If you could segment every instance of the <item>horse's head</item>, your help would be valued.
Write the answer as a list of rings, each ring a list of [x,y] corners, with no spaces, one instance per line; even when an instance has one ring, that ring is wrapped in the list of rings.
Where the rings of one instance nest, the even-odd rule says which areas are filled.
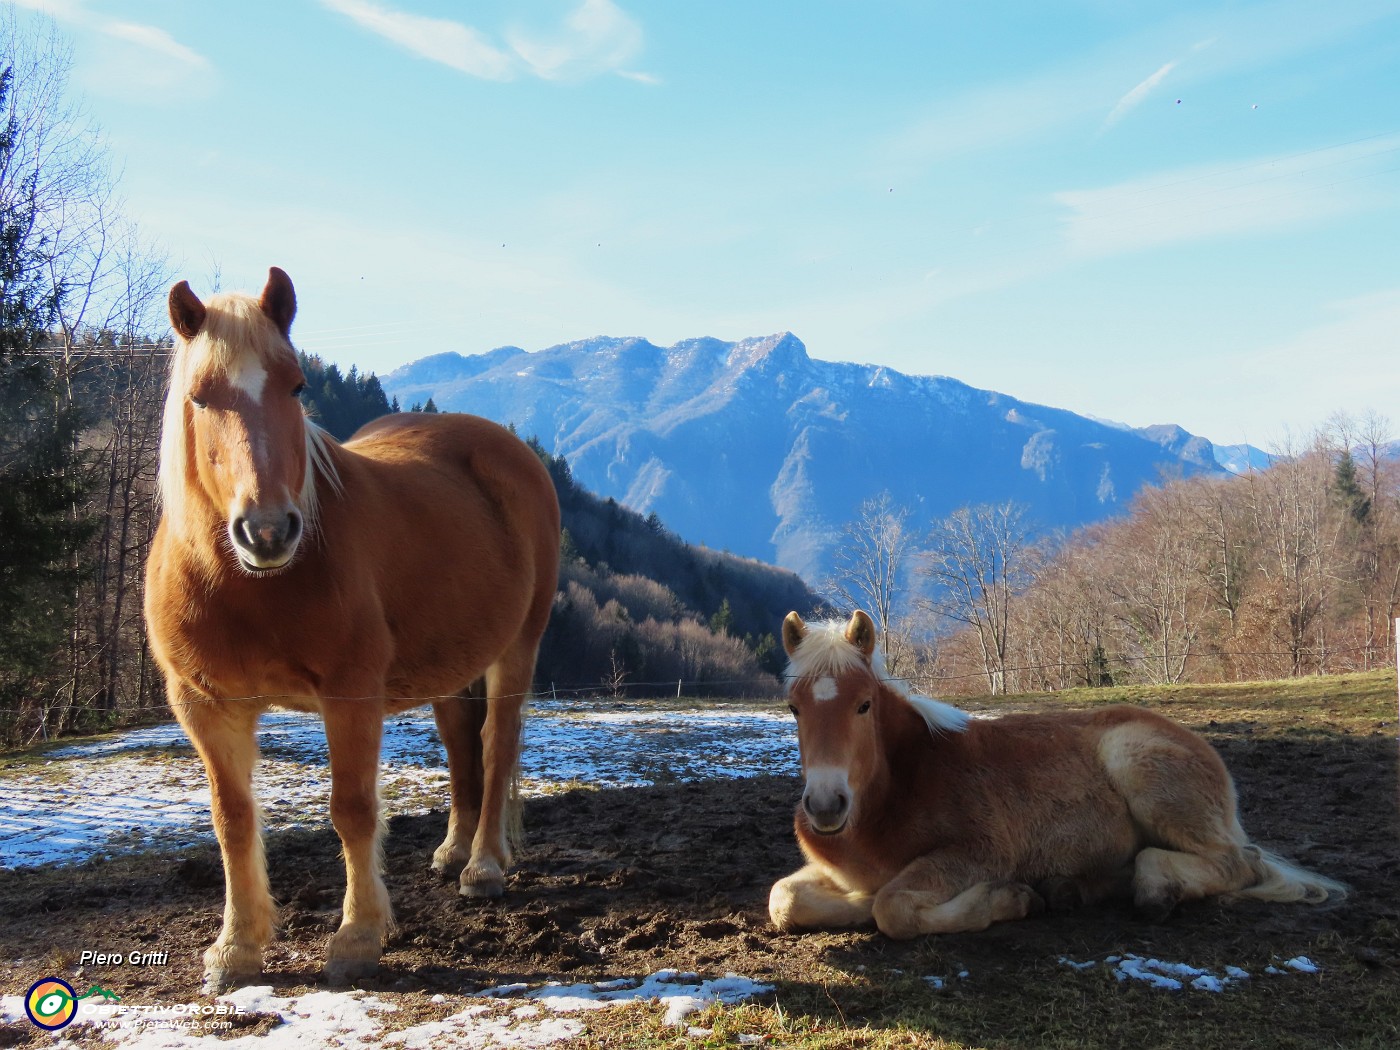
[[[968,715],[948,705],[909,693],[902,683],[889,679],[877,647],[877,630],[869,615],[857,610],[846,624],[834,620],[808,626],[795,611],[784,619],[782,635],[789,662],[786,674],[788,704],[796,719],[805,784],[801,810],[810,829],[819,835],[834,835],[845,829],[856,807],[859,793],[883,766],[886,734],[909,720],[896,718],[889,705],[908,705],[932,732],[965,730]]]
[[[298,397],[306,382],[288,334],[297,306],[290,277],[274,266],[260,297],[220,293],[204,304],[183,280],[169,294],[169,311],[176,342],[162,435],[161,490],[166,514],[182,520],[194,499],[221,520],[238,565],[252,573],[276,571],[290,564],[314,516],[316,463],[322,452],[320,431],[306,420]]]

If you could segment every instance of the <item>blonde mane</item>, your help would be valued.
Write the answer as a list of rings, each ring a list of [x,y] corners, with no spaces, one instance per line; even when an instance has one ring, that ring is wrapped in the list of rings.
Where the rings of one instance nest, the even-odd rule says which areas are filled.
[[[196,368],[206,362],[220,371],[229,372],[248,357],[263,365],[295,350],[263,312],[258,300],[242,293],[220,293],[209,297],[205,318],[196,337],[187,341],[176,334],[163,413],[157,481],[162,512],[178,532],[184,530],[187,506],[187,488],[184,475],[188,459],[185,408]],[[316,480],[323,477],[337,494],[343,491],[329,448],[336,440],[309,418],[303,415],[307,462],[302,487],[297,500],[308,535],[315,531],[320,511]]]
[[[915,709],[924,720],[931,732],[965,732],[970,722],[970,715],[951,705],[914,693],[906,681],[889,676],[881,651],[877,648],[872,654],[868,666],[862,652],[845,637],[846,621],[828,620],[807,625],[807,632],[789,660],[785,673],[785,679],[789,685],[799,679],[833,676],[866,667],[880,683]]]

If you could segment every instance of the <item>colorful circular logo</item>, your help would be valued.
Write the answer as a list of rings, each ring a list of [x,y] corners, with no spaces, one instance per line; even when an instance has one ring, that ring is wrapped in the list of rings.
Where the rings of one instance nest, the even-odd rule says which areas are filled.
[[[31,986],[25,998],[25,1009],[30,1020],[37,1026],[50,1031],[56,1031],[71,1023],[76,1013],[76,992],[67,982],[56,978],[44,978]]]

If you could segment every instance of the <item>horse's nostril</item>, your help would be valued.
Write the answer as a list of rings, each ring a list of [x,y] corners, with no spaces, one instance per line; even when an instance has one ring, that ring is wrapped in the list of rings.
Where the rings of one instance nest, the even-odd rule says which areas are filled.
[[[302,519],[300,514],[294,511],[288,513],[288,525],[286,537],[288,542],[294,542],[299,536],[302,529]]]

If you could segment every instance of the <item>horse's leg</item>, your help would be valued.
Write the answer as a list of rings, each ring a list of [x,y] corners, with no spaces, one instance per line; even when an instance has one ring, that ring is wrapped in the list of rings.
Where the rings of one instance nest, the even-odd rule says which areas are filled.
[[[532,683],[536,652],[535,644],[519,642],[497,660],[486,672],[487,712],[482,735],[484,771],[480,812],[472,845],[471,857],[460,878],[459,891],[464,896],[493,897],[503,895],[505,886],[504,873],[511,860],[509,829],[513,805],[518,804],[514,791],[518,767],[523,708]]]
[[[1238,890],[1256,882],[1261,874],[1238,822],[1234,784],[1219,755],[1201,738],[1151,725],[1127,724],[1106,734],[1099,750],[1113,785],[1126,801],[1133,819],[1154,845],[1139,851],[1134,862],[1134,904],[1147,919],[1164,920],[1179,902]]]
[[[776,882],[770,891],[769,912],[772,923],[786,933],[802,929],[852,927],[871,923],[873,900],[869,895],[847,892],[834,883],[818,865],[809,864],[797,872]]]
[[[273,934],[274,916],[256,804],[252,791],[252,774],[257,755],[256,726],[260,710],[251,703],[216,700],[199,693],[184,683],[171,683],[171,707],[203,761],[211,790],[211,819],[221,849],[226,883],[226,898],[223,928],[213,945],[204,954],[205,985],[212,994],[253,982],[262,973],[263,951]]]
[[[483,791],[482,737],[487,711],[484,680],[479,680],[454,698],[433,703],[433,709],[439,735],[446,752],[450,778],[450,808],[446,838],[434,853],[432,863],[433,871],[456,878],[470,860],[472,841],[477,827]]]
[[[1139,914],[1152,921],[1161,921],[1167,918],[1179,902],[1227,893],[1249,886],[1259,879],[1259,871],[1245,850],[1232,843],[1211,848],[1199,846],[1190,851],[1148,847],[1139,852],[1135,861],[1134,888],[1134,904]]]
[[[894,939],[906,939],[926,934],[978,932],[997,922],[1019,919],[1044,910],[1044,901],[1030,886],[1023,883],[988,878],[988,873],[955,854],[940,852],[926,855],[912,862],[880,890],[874,899],[873,916],[881,932]]]
[[[326,980],[338,984],[375,973],[381,953],[384,935],[392,919],[389,898],[380,873],[382,826],[378,811],[378,777],[383,714],[380,704],[359,691],[340,694],[357,699],[324,702],[323,711],[332,775],[331,820],[343,845],[347,883],[341,926],[329,941],[325,971]]]

